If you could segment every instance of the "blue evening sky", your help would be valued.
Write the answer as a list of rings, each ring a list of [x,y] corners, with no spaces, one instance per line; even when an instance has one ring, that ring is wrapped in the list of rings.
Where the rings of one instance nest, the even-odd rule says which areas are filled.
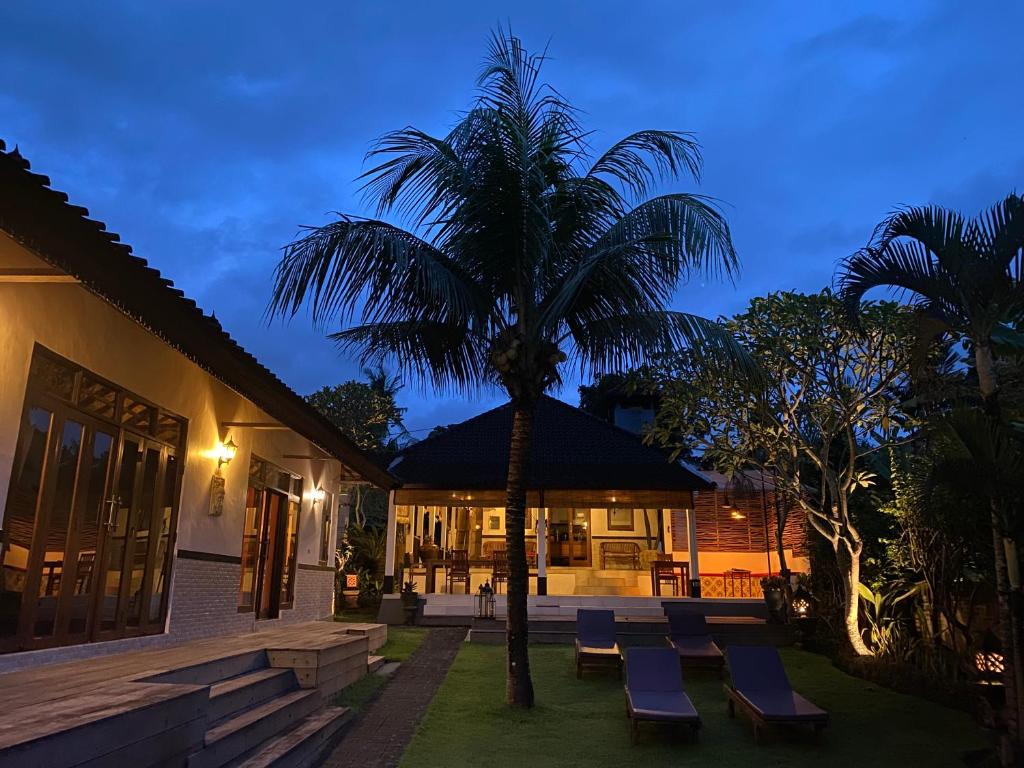
[[[302,224],[323,224],[332,210],[368,215],[353,180],[372,139],[407,123],[440,134],[469,103],[489,30],[508,22],[532,49],[550,44],[546,78],[582,110],[598,151],[624,134],[646,127],[694,131],[704,146],[706,171],[700,191],[724,201],[744,270],[737,285],[694,282],[679,290],[676,306],[712,316],[738,311],[751,296],[778,289],[816,290],[830,282],[836,260],[864,244],[876,222],[896,205],[935,202],[973,212],[1024,185],[1023,3],[1011,2],[568,2],[293,3],[184,1],[157,3],[54,0],[0,5],[0,138],[20,146],[35,168],[101,220],[218,318],[229,332],[302,394],[358,375],[358,363],[340,356],[303,318],[267,327],[262,319],[279,250]],[[470,401],[432,394],[412,381],[402,397],[411,430],[458,421],[502,400],[496,393]],[[575,404],[577,380],[571,378],[559,396]]]

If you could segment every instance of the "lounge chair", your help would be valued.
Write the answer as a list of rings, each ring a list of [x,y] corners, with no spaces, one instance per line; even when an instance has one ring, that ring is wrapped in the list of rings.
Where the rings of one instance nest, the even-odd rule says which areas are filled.
[[[694,741],[701,724],[700,718],[692,702],[684,690],[677,654],[671,648],[632,648],[627,651],[625,693],[630,729],[631,742],[635,744],[638,738],[638,723],[643,721],[689,725]]]
[[[753,725],[755,743],[759,743],[762,730],[773,725],[811,725],[816,735],[828,724],[829,714],[792,690],[780,657],[776,648],[759,646],[730,646],[726,652],[731,680],[726,686],[730,718],[734,717],[737,705],[748,714]]]
[[[676,650],[681,666],[708,667],[716,670],[722,675],[726,658],[711,636],[704,615],[693,611],[674,609],[666,609],[669,626],[668,644]]]
[[[616,639],[615,616],[612,610],[577,609],[577,636],[575,642],[575,658],[577,679],[582,678],[583,667],[613,667],[621,677],[622,671],[622,655]]]

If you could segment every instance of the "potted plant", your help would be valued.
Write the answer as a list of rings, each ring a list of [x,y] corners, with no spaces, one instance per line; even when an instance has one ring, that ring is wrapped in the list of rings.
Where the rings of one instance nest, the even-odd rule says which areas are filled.
[[[406,623],[412,624],[414,619],[419,597],[415,585],[414,581],[405,581],[401,587],[400,595],[406,615]]]
[[[780,576],[766,576],[761,579],[761,585],[770,620],[779,623],[784,623],[786,614],[786,583],[784,578]]]

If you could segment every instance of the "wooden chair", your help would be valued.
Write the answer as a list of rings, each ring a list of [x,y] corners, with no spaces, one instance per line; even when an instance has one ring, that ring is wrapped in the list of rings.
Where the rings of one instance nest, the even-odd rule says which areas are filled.
[[[500,593],[500,585],[507,582],[508,578],[508,559],[506,550],[495,550],[491,552],[492,562],[491,584],[495,593]]]
[[[662,595],[662,585],[667,584],[671,585],[673,596],[680,596],[681,592],[680,576],[677,569],[677,564],[671,560],[657,560],[652,563],[652,573],[656,595]]]
[[[470,578],[468,550],[461,549],[457,550],[452,550],[451,564],[448,571],[448,594],[454,593],[454,586],[458,583],[465,583],[465,594],[470,594]]]

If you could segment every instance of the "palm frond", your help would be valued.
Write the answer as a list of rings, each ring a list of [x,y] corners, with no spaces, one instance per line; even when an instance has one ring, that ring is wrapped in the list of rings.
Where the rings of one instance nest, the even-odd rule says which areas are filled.
[[[613,145],[594,163],[587,175],[611,177],[636,199],[646,197],[654,184],[660,181],[677,178],[685,173],[699,183],[702,169],[702,160],[700,146],[692,134],[683,132],[651,130],[645,130],[630,135]]]
[[[539,327],[547,327],[569,315],[583,319],[620,314],[636,309],[642,312],[665,309],[672,298],[675,287],[694,273],[715,274],[722,272],[732,276],[739,266],[727,222],[711,201],[698,195],[676,194],[655,198],[640,205],[616,221],[598,238],[574,267],[568,270],[552,288],[542,303]]]
[[[443,253],[414,235],[382,221],[355,219],[343,215],[339,221],[317,228],[309,228],[303,237],[289,245],[275,272],[275,283],[269,310],[271,315],[294,315],[305,302],[309,302],[314,323],[321,326],[338,318],[347,319],[356,305],[363,301],[363,319],[387,320],[405,314],[416,316],[457,318],[467,323],[480,312],[482,300],[472,281]]]
[[[464,325],[425,320],[365,324],[345,329],[329,336],[343,351],[357,354],[362,365],[394,364],[402,374],[424,383],[430,383],[437,390],[467,393],[475,391],[490,378],[486,361],[486,339]]]

